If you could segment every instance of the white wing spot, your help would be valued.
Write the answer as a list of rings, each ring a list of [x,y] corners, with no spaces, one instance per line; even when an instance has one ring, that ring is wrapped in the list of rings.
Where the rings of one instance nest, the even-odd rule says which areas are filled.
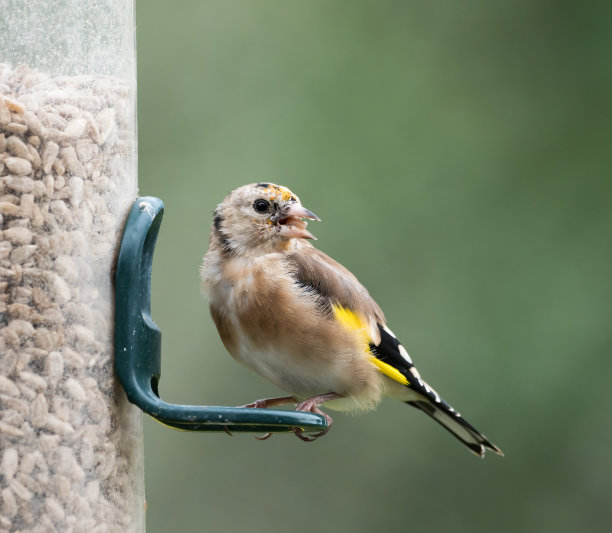
[[[400,344],[399,343],[398,348],[400,355],[410,363],[412,364],[412,361],[408,353],[404,347],[402,347],[404,346]]]
[[[414,366],[410,368],[410,372],[418,379],[420,380],[421,378],[419,371]]]
[[[423,384],[427,392],[433,394],[436,402],[439,403],[441,402],[440,396],[438,394],[435,390],[429,387],[427,383],[423,382]]]
[[[386,332],[394,338],[397,338],[393,332],[385,325],[384,324],[383,328]]]

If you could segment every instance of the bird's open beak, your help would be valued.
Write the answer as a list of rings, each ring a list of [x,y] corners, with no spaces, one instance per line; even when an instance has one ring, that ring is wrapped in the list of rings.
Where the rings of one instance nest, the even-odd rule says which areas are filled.
[[[320,221],[319,217],[298,203],[294,203],[283,210],[282,214],[276,222],[279,234],[288,238],[303,238],[317,240],[306,228],[307,222],[303,218]]]

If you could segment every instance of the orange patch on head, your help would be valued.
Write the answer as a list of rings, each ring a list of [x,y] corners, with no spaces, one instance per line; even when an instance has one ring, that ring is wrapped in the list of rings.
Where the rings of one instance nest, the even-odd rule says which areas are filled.
[[[284,187],[279,187],[279,191],[281,196],[281,200],[284,202],[288,202],[292,200],[296,201],[297,200],[290,190]]]
[[[269,195],[270,201],[275,202],[282,202],[286,203],[292,201],[297,201],[297,199],[290,190],[285,187],[271,184],[271,185],[263,189],[264,192]]]

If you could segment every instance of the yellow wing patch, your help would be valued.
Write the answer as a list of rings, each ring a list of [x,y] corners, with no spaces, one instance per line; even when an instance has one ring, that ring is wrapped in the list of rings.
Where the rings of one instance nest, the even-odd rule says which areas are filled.
[[[349,331],[357,333],[362,338],[360,339],[364,344],[365,350],[369,351],[368,345],[371,340],[370,336],[368,332],[368,327],[367,323],[363,317],[355,312],[340,305],[332,305],[335,319]]]
[[[409,383],[405,376],[394,367],[380,360],[374,356],[370,356],[370,360],[378,369],[382,373],[388,377],[408,387]]]
[[[335,319],[348,330],[359,334],[363,343],[364,349],[370,355],[369,344],[372,340],[368,331],[368,327],[367,323],[363,317],[349,309],[343,307],[339,305],[332,305]],[[409,385],[407,378],[395,368],[372,355],[368,358],[378,369],[383,374],[403,385]]]

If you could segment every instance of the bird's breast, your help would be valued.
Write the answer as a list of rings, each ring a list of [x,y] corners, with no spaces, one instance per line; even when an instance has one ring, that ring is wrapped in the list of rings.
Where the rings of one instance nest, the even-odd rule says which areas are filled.
[[[333,392],[347,396],[351,408],[369,409],[379,401],[381,392],[381,379],[379,373],[371,363],[360,338],[342,326],[328,314],[320,312],[312,294],[299,288],[280,261],[276,264],[269,256],[265,264],[256,261],[225,264],[216,279],[212,277],[207,286],[211,312],[224,345],[233,357],[282,389],[299,398],[303,398]]]

